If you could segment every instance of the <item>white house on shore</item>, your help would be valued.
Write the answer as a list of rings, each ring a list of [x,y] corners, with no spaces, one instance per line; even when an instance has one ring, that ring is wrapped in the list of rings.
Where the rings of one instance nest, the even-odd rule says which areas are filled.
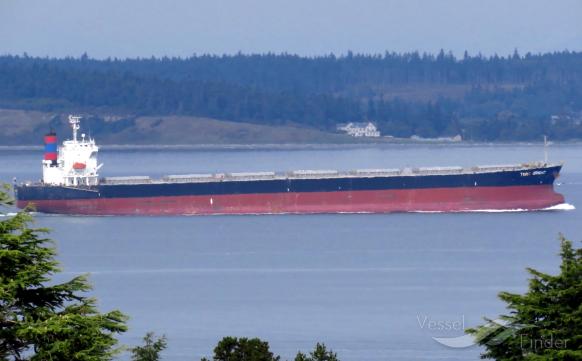
[[[358,137],[380,137],[380,133],[375,125],[371,122],[351,122],[347,123],[337,124],[336,130],[344,132],[351,136]]]

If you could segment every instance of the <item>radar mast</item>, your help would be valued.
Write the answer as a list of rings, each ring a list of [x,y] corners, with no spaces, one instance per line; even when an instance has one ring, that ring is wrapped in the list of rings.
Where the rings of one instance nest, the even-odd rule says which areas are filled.
[[[79,116],[70,115],[69,114],[68,119],[73,131],[73,141],[76,142],[77,140],[77,133],[80,128],[80,119],[83,117]]]

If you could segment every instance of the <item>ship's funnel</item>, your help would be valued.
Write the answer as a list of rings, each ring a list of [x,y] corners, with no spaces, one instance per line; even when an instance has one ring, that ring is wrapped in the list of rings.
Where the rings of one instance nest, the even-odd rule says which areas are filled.
[[[51,164],[56,166],[57,162],[58,155],[57,152],[57,137],[55,132],[51,131],[44,136],[44,143],[45,147],[44,160],[48,160],[52,162],[53,163]]]

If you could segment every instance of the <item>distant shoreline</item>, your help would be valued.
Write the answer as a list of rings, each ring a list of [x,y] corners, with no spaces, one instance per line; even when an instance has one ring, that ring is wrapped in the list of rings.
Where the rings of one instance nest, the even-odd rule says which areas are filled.
[[[299,143],[277,144],[128,144],[124,145],[116,144],[103,144],[99,147],[104,150],[181,150],[299,150],[322,149],[347,149],[370,148],[387,148],[395,146],[420,147],[432,146],[439,147],[486,147],[507,146],[530,147],[541,147],[544,145],[540,142],[412,142],[402,142],[356,143]],[[0,145],[0,151],[36,151],[44,149],[41,145],[18,145],[10,146]],[[551,147],[570,146],[582,146],[582,140],[576,140],[574,141],[568,141],[552,142]]]

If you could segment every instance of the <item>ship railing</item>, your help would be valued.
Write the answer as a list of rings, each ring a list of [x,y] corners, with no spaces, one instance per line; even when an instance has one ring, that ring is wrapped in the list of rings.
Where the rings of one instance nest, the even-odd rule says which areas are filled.
[[[162,182],[171,183],[186,183],[207,182],[212,180],[216,177],[212,174],[185,174],[181,175],[169,175],[162,177]]]
[[[401,169],[359,169],[352,171],[346,173],[352,176],[395,176],[400,174],[401,173]]]
[[[63,187],[69,189],[85,191],[94,192],[99,192],[97,188],[96,189],[94,185],[77,185],[75,186],[71,185],[65,186],[67,185],[61,187]]]
[[[152,179],[148,176],[128,176],[126,177],[106,177],[102,179],[101,183],[104,184],[114,185],[135,184],[145,184],[152,183]]]
[[[101,184],[122,184],[175,183],[195,183],[223,181],[254,180],[271,180],[325,178],[354,177],[381,177],[427,175],[442,175],[472,173],[479,173],[505,171],[512,171],[529,168],[534,168],[543,166],[533,162],[532,164],[490,165],[479,166],[467,168],[459,167],[427,167],[413,168],[407,167],[400,169],[360,169],[349,171],[327,170],[297,170],[289,172],[248,172],[216,173],[169,175],[165,176],[160,179],[152,179],[147,176],[115,177],[107,177],[100,180]]]
[[[224,180],[269,180],[274,179],[278,176],[275,172],[236,172],[232,173],[228,173],[224,175]]]
[[[293,170],[295,171],[288,172],[287,175],[290,178],[310,178],[314,177],[329,178],[337,177],[341,175],[339,171],[335,170]]]
[[[413,174],[418,175],[443,175],[456,174],[460,174],[464,172],[464,167],[459,167],[453,166],[455,167],[426,167],[416,168],[412,169]]]
[[[525,165],[507,164],[509,165],[486,165],[473,167],[470,169],[474,172],[488,172],[509,171],[513,171],[523,169],[528,167],[529,166]]]

